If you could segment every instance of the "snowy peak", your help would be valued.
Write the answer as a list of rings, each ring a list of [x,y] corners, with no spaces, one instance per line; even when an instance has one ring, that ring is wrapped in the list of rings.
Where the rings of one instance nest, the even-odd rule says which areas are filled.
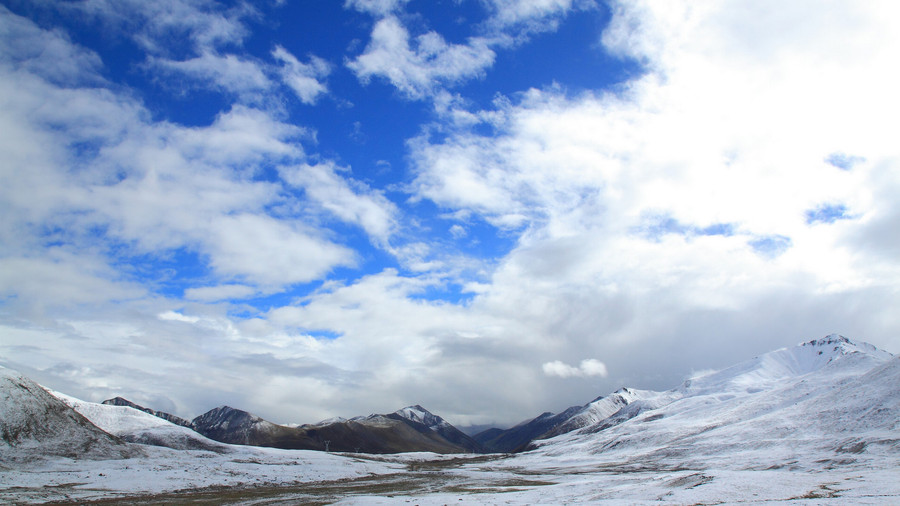
[[[870,344],[865,342],[856,342],[838,334],[831,334],[823,338],[802,343],[797,346],[801,349],[815,349],[818,355],[827,355],[831,358],[854,353],[860,353],[883,359],[890,359],[893,355]]]
[[[786,381],[820,370],[827,367],[839,375],[854,375],[891,359],[894,355],[863,342],[856,342],[836,334],[832,334],[821,339],[809,341],[790,348],[784,348],[767,353],[725,369],[703,376],[686,380],[678,390],[685,394],[697,394],[705,391],[758,390],[774,383]]]
[[[449,426],[450,424],[438,416],[431,413],[420,405],[413,405],[401,409],[395,412],[394,414],[411,421],[420,423],[434,430]]]

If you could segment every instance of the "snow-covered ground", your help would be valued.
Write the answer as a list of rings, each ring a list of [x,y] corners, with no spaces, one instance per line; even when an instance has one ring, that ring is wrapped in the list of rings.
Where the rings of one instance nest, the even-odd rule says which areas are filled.
[[[64,458],[53,458],[22,464],[0,471],[0,504],[70,500],[85,501],[102,498],[157,494],[214,487],[242,487],[289,486],[315,482],[354,479],[373,475],[394,473],[404,470],[404,465],[311,451],[259,448],[235,446],[228,454],[194,450],[177,450],[161,447],[143,446],[146,456],[119,460],[91,460]]]
[[[727,369],[690,380],[666,392],[632,391],[628,399],[608,398],[578,420],[577,429],[537,443],[537,449],[517,455],[438,455],[424,453],[376,456],[268,449],[215,443],[138,410],[88,403],[59,394],[51,397],[24,378],[6,370],[6,398],[23,403],[36,414],[45,402],[59,412],[59,399],[106,432],[125,440],[155,442],[127,445],[131,450],[94,452],[91,458],[78,458],[52,451],[29,458],[21,451],[38,451],[41,437],[54,442],[61,439],[41,428],[31,440],[7,447],[8,459],[0,458],[0,504],[116,498],[129,502],[170,502],[176,497],[209,503],[256,504],[334,503],[341,504],[552,504],[593,503],[636,504],[900,504],[900,357],[834,335],[824,339],[765,354]],[[11,403],[0,411],[4,420],[17,421],[23,414],[10,410]],[[59,427],[68,427],[68,419],[59,413]],[[595,417],[614,403],[617,410]]]

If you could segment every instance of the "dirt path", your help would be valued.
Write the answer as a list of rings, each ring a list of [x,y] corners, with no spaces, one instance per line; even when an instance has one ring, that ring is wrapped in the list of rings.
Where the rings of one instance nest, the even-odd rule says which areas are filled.
[[[220,487],[141,496],[122,496],[91,500],[84,499],[46,503],[53,505],[89,504],[94,505],[159,505],[214,505],[225,504],[258,505],[321,505],[330,504],[346,497],[372,495],[391,497],[396,495],[413,496],[437,493],[446,493],[462,495],[516,491],[551,484],[534,476],[526,476],[513,472],[480,472],[462,469],[463,466],[474,466],[502,458],[496,455],[465,457],[408,463],[405,472],[348,479],[278,486],[240,487]],[[388,457],[376,460],[392,460]]]

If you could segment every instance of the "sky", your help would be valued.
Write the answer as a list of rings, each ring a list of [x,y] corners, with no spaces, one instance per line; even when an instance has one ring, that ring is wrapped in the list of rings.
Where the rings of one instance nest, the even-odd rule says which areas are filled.
[[[416,403],[458,425],[505,425],[584,403],[622,387],[665,390],[702,371],[721,368],[772,350],[836,332],[895,353],[900,350],[900,168],[897,120],[900,116],[900,6],[892,1],[309,0],[305,1],[123,0],[0,0],[0,363],[55,389],[92,402],[118,396],[190,419],[224,403],[280,423],[311,423],[330,417],[386,413]]]

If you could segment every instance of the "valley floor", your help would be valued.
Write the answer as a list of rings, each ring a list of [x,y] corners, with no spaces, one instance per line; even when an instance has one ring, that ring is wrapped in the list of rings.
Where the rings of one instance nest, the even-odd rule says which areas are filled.
[[[814,469],[726,470],[623,466],[589,459],[566,460],[528,454],[517,456],[489,455],[441,456],[432,454],[362,455],[258,449],[254,448],[221,455],[208,452],[175,452],[147,447],[148,456],[123,460],[92,461],[63,459],[37,461],[0,470],[0,504],[88,503],[105,504],[236,504],[259,505],[298,504],[405,504],[570,504],[574,503],[681,504],[900,504],[900,466],[880,460]]]

